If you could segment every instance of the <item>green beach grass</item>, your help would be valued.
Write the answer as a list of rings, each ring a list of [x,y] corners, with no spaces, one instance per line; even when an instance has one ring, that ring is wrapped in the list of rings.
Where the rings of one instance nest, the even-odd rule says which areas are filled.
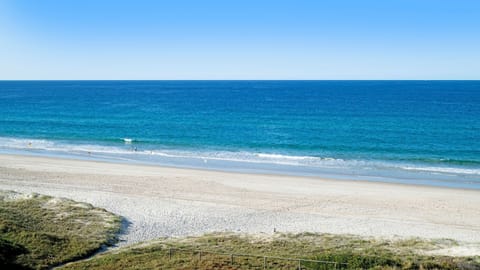
[[[454,241],[444,240],[427,241],[418,239],[400,240],[386,240],[366,239],[352,236],[321,234],[276,234],[272,236],[228,234],[218,233],[198,237],[178,238],[168,238],[111,251],[80,262],[65,265],[62,269],[103,269],[250,269],[299,269],[336,269],[480,269],[480,258],[464,257],[430,256],[421,254],[440,247],[457,245]],[[319,260],[337,262],[337,265],[295,260],[286,260],[282,258]],[[240,254],[233,256],[233,262],[230,254]],[[255,256],[239,256],[249,254]]]
[[[121,248],[111,249],[99,254],[94,253],[101,248],[114,242],[121,225],[121,219],[115,215],[91,205],[70,200],[34,194],[26,195],[13,192],[0,191],[0,269],[46,269],[57,266],[61,269],[91,269],[106,270],[113,269],[217,269],[480,269],[480,257],[452,257],[441,255],[432,255],[438,250],[457,247],[458,243],[448,239],[428,240],[415,238],[409,239],[397,239],[363,238],[356,236],[306,233],[296,234],[286,234],[282,233],[253,235],[233,233],[214,233],[201,236],[177,238],[165,238]]]
[[[116,233],[120,230],[121,219],[117,216],[102,209],[96,208],[88,204],[80,203],[70,200],[50,197],[36,194],[26,195],[8,191],[0,191],[0,269],[45,269],[91,255],[104,246],[114,242]]]

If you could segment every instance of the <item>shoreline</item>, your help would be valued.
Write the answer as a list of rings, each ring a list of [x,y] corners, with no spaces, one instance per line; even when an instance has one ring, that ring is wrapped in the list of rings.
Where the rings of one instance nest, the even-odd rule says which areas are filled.
[[[354,172],[351,167],[342,169],[338,168],[333,169],[308,167],[303,165],[279,164],[265,162],[254,162],[227,160],[223,160],[219,158],[204,157],[200,156],[196,157],[190,157],[191,161],[181,161],[175,162],[175,160],[159,161],[136,159],[135,157],[111,156],[102,155],[97,153],[81,152],[76,153],[60,152],[45,152],[41,150],[31,149],[0,149],[0,155],[6,155],[32,157],[73,160],[114,164],[120,164],[142,166],[161,167],[166,168],[217,172],[279,176],[309,178],[339,181],[351,181],[370,182],[435,187],[474,190],[480,190],[480,179],[474,178],[470,179],[460,175],[454,176],[427,174],[421,172],[413,172],[409,175],[402,175],[392,171],[390,172],[377,169],[381,174],[376,173],[366,174],[362,171]],[[139,152],[140,156],[146,153]],[[135,151],[129,154],[137,154]]]
[[[212,232],[272,233],[276,231],[283,232],[311,232],[360,235],[369,237],[400,238],[416,237],[425,238],[448,238],[463,242],[480,243],[480,191],[476,190],[353,180],[336,180],[313,177],[238,173],[132,164],[125,164],[68,159],[0,154],[0,189],[37,193],[68,198],[89,203],[125,217],[128,227],[126,233],[120,237],[125,245],[162,237],[197,235]]]
[[[224,174],[243,175],[248,176],[253,175],[277,178],[292,178],[307,179],[315,181],[338,182],[345,182],[362,183],[366,185],[370,184],[374,184],[390,186],[424,187],[436,189],[446,189],[472,191],[480,191],[480,189],[451,186],[447,185],[443,186],[426,184],[399,182],[380,180],[373,180],[361,178],[356,179],[348,178],[349,175],[345,174],[344,177],[328,177],[313,175],[302,175],[283,173],[279,172],[279,173],[248,171],[235,171],[218,169],[190,167],[167,165],[129,161],[127,162],[103,159],[83,159],[79,157],[64,155],[66,156],[52,156],[40,154],[32,154],[6,153],[0,152],[0,160],[6,156],[22,158],[36,158],[48,160],[52,162],[62,160],[76,162],[90,162],[99,164],[129,166],[142,167],[154,169],[162,168],[162,169],[192,172],[208,173],[208,172]],[[376,177],[380,179],[384,177]],[[0,163],[0,169],[2,166]]]

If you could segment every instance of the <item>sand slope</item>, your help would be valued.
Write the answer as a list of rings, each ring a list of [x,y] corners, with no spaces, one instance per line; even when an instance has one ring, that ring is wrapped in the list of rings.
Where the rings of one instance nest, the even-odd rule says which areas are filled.
[[[87,202],[125,217],[129,224],[126,233],[122,237],[125,243],[133,243],[163,236],[196,235],[214,231],[268,232],[279,231],[299,232],[303,231],[356,234],[369,236],[396,237],[448,238],[469,242],[480,242],[480,191],[355,181],[348,181],[301,177],[231,173],[137,165],[131,165],[61,159],[7,155],[0,155],[0,188],[22,192],[35,192]]]

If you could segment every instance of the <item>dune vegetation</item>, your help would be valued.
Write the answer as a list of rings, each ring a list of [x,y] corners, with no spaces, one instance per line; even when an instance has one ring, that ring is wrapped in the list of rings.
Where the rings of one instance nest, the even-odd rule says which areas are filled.
[[[96,254],[103,247],[114,243],[121,226],[120,217],[91,205],[70,200],[34,194],[26,195],[13,192],[0,192],[0,269],[46,269],[57,266],[61,269],[97,269],[101,270],[114,269],[357,269],[480,269],[480,257],[456,256],[447,256],[438,251],[453,249],[460,246],[456,241],[444,239],[428,240],[415,238],[409,239],[391,239],[367,238],[349,235],[315,234],[311,233],[291,234],[283,233],[265,234],[214,233],[195,237],[165,238],[143,243],[112,249]]]
[[[178,238],[168,238],[110,251],[96,256],[90,259],[65,265],[63,269],[194,269],[373,269],[480,269],[480,258],[468,257],[451,257],[439,255],[427,255],[431,251],[446,247],[451,247],[456,245],[455,241],[445,240],[433,240],[429,241],[417,239],[390,240],[368,239],[351,236],[344,236],[325,234],[298,234],[248,235],[216,233],[198,237]]]
[[[91,255],[106,245],[113,243],[121,225],[121,219],[117,216],[102,209],[96,208],[91,205],[74,201],[35,194],[26,195],[13,192],[0,191],[0,269],[45,269]]]

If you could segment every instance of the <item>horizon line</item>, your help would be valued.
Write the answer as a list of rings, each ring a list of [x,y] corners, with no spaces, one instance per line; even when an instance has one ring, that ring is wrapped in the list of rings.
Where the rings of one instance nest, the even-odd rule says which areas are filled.
[[[0,79],[0,82],[15,81],[77,81],[480,81],[480,79]]]

